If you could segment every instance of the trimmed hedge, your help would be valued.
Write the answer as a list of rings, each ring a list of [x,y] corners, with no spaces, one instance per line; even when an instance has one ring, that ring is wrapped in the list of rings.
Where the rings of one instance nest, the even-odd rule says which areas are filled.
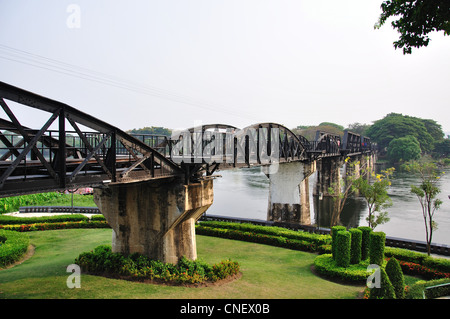
[[[230,239],[239,240],[258,243],[281,247],[296,250],[314,252],[317,250],[317,246],[315,244],[305,240],[300,240],[288,238],[282,236],[262,234],[253,232],[249,232],[241,231],[233,229],[225,229],[209,227],[206,227],[202,225],[196,225],[196,234]]]
[[[381,267],[380,268],[380,288],[374,287],[370,289],[369,298],[370,299],[395,299],[395,293],[394,288],[385,270]]]
[[[372,233],[373,229],[367,226],[361,226],[357,228],[357,229],[361,230],[362,234],[361,245],[361,259],[363,260],[367,260],[365,259],[369,258],[370,238],[370,234]]]
[[[0,225],[0,229],[15,231],[19,232],[38,231],[50,230],[63,229],[86,228],[110,228],[106,221],[92,221],[88,220],[88,221],[63,222],[51,223],[24,224],[18,225]]]
[[[350,264],[350,257],[351,239],[351,235],[349,231],[346,231],[342,230],[337,232],[335,239],[335,257],[336,265],[339,267],[348,267]]]
[[[332,254],[323,254],[316,257],[314,261],[314,266],[316,271],[320,274],[326,277],[330,278],[339,279],[344,281],[363,284],[366,283],[367,277],[370,275],[367,271],[368,261],[362,262],[359,264],[352,265],[351,263],[348,267],[338,267],[336,261],[332,258]]]
[[[324,246],[330,243],[330,236],[310,233],[302,231],[289,230],[285,228],[272,226],[260,226],[247,223],[242,223],[203,221],[196,225],[196,233],[200,235],[206,235],[239,240],[254,242],[297,250],[316,252],[320,250]]]
[[[385,233],[383,232],[371,232],[370,235],[370,245],[369,254],[370,264],[382,265],[384,260],[385,238]]]
[[[0,268],[6,267],[6,266],[15,262],[21,259],[26,252],[28,248],[29,244],[29,238],[26,234],[22,234],[12,231],[0,230],[0,237],[4,239],[0,245]]]
[[[424,297],[428,299],[437,298],[443,296],[450,296],[450,279],[440,279],[438,280],[422,281],[418,281],[410,286],[408,286],[405,295],[405,299],[423,299]],[[429,287],[431,289],[425,289]]]
[[[104,216],[100,214],[92,215],[90,218],[82,214],[61,214],[59,215],[53,215],[37,217],[20,217],[4,215],[0,215],[0,225],[10,225],[25,224],[48,223],[68,222],[96,220],[96,221],[105,220]]]
[[[321,245],[325,245],[330,243],[330,235],[324,235],[311,233],[304,231],[299,231],[287,229],[282,227],[272,226],[261,226],[248,223],[223,222],[215,221],[202,221],[198,224],[205,227],[237,230],[243,232],[251,232],[261,234],[280,236],[291,239],[302,240],[310,242],[318,246]]]
[[[358,264],[361,260],[362,251],[361,247],[362,243],[362,231],[356,228],[353,228],[349,230],[349,231],[351,235],[351,242],[350,259],[350,263],[353,264]]]
[[[394,257],[399,260],[406,262],[409,262],[422,265],[436,270],[441,272],[445,272],[450,273],[450,259],[444,258],[440,258],[428,256],[426,253],[421,253],[401,248],[385,247],[385,253],[386,257]]]
[[[398,261],[394,258],[390,258],[387,263],[385,269],[388,276],[394,288],[395,296],[398,299],[403,299],[404,297],[405,283],[403,273],[400,265]]]
[[[335,252],[336,242],[335,244],[336,240],[337,234],[339,231],[345,231],[346,229],[346,227],[337,225],[339,226],[333,226],[331,229],[331,233],[332,241],[331,246],[333,259],[337,258],[336,257],[336,250]]]

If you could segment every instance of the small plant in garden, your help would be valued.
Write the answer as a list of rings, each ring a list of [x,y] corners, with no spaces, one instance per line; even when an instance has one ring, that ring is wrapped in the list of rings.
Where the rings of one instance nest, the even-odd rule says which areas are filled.
[[[391,185],[390,177],[393,173],[395,169],[393,167],[386,170],[384,170],[379,174],[371,173],[371,176],[376,179],[372,182],[365,177],[361,177],[355,180],[354,183],[355,187],[359,190],[360,195],[364,198],[368,206],[368,216],[366,219],[370,228],[374,229],[378,225],[385,223],[389,221],[385,209],[392,206],[392,202],[387,192],[388,187]]]

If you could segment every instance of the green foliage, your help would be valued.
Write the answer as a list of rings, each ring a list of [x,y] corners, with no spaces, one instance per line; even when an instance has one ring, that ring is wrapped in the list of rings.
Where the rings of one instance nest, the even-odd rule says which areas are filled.
[[[389,178],[394,173],[394,167],[383,171],[379,174],[372,173],[372,177],[376,179],[371,183],[364,175],[354,181],[355,188],[359,190],[360,194],[365,200],[368,206],[369,212],[367,219],[368,225],[373,229],[378,225],[389,221],[387,214],[384,210],[392,205],[392,202],[388,194],[387,190],[391,183]]]
[[[299,126],[293,130],[294,133],[303,136],[310,141],[314,141],[316,137],[316,132],[319,131],[323,131],[329,133],[343,136],[343,129],[345,129],[341,125],[329,122],[323,122],[316,126]]]
[[[450,157],[450,139],[443,139],[443,140],[436,142],[434,147],[433,156],[439,158],[446,158]]]
[[[263,226],[255,225],[248,223],[221,222],[217,221],[203,221],[197,226],[197,230],[203,231],[203,229],[210,228],[232,230],[242,233],[248,233],[256,235],[276,236],[284,238],[288,240],[294,240],[303,241],[307,242],[314,247],[317,247],[321,245],[325,245],[330,243],[330,235],[324,235],[311,233],[304,231],[300,231],[290,230],[285,228],[273,226]]]
[[[409,136],[415,137],[418,141],[422,152],[432,152],[434,145],[434,140],[432,136],[428,131],[423,119],[395,113],[390,113],[382,119],[375,121],[371,127],[367,129],[366,133],[373,141],[377,142],[380,149],[388,148],[390,142],[394,139]]]
[[[39,206],[47,203],[52,200],[59,198],[63,198],[64,194],[57,192],[49,192],[47,193],[42,193],[26,195],[8,197],[0,198],[0,214],[11,212],[18,211],[20,207],[25,206]]]
[[[369,299],[395,299],[395,293],[394,288],[385,270],[381,267],[380,268],[380,288],[376,288],[376,287],[370,289],[370,292]]]
[[[338,225],[337,226],[333,226],[331,229],[332,243],[332,254],[334,260],[336,257],[336,238],[339,231],[345,231],[346,229],[346,227]]]
[[[259,243],[274,246],[282,247],[295,250],[308,251],[313,252],[318,251],[321,246],[311,241],[303,239],[294,239],[296,238],[295,234],[286,234],[290,237],[282,236],[281,233],[271,235],[264,233],[260,233],[257,231],[246,231],[230,228],[231,229],[216,227],[210,227],[203,225],[204,221],[201,224],[196,226],[196,233],[200,235],[212,236],[224,238]],[[304,237],[301,234],[298,238]],[[301,233],[303,232],[296,232]]]
[[[428,299],[441,297],[442,296],[450,296],[450,277],[445,279],[441,279],[426,281],[421,280],[409,286],[407,291],[405,295],[405,299],[423,299],[424,297]]]
[[[337,233],[335,242],[336,246],[335,251],[336,255],[335,257],[336,265],[339,267],[347,267],[350,265],[350,261],[351,255],[350,256],[351,246],[351,235],[349,231],[339,231]]]
[[[396,138],[391,141],[388,146],[388,150],[387,154],[391,162],[396,163],[405,161],[416,160],[420,158],[421,151],[420,144],[416,137],[410,135],[406,135],[408,136]]]
[[[405,282],[404,279],[403,273],[400,265],[396,258],[390,258],[386,265],[385,271],[388,276],[394,288],[395,296],[398,299],[404,299]]]
[[[361,247],[361,259],[364,260],[368,259],[369,258],[370,238],[370,233],[373,231],[372,228],[365,226],[361,226],[357,228],[360,230],[361,230],[362,234]]]
[[[200,283],[208,281],[217,281],[239,273],[240,269],[239,263],[230,260],[226,260],[214,265],[210,265],[202,261],[196,260],[189,260],[184,257],[181,258],[177,265],[154,260],[137,253],[132,254],[127,257],[119,253],[112,253],[110,246],[105,245],[96,247],[93,251],[81,253],[74,262],[81,267],[82,271],[97,275],[120,276],[124,276],[131,280],[153,280],[183,284],[184,283]]]
[[[433,162],[422,159],[421,161],[412,161],[404,166],[407,171],[418,173],[421,180],[420,185],[411,185],[411,192],[417,196],[422,210],[422,214],[425,224],[426,238],[428,254],[430,256],[430,244],[431,246],[433,232],[437,229],[437,225],[433,220],[435,212],[440,208],[442,201],[436,197],[440,193],[440,189],[437,184],[443,172],[439,173],[436,166]]]
[[[152,127],[144,127],[144,128],[128,130],[127,133],[132,134],[145,134],[160,135],[171,136],[172,131],[169,129],[168,128],[151,126]]]
[[[357,264],[351,264],[347,267],[339,267],[334,259],[333,259],[331,254],[323,254],[316,257],[314,261],[314,266],[316,271],[321,275],[331,278],[343,280],[348,282],[359,283],[365,283],[367,279],[368,275],[367,271],[368,263],[364,262]]]
[[[4,215],[0,215],[0,225],[14,225],[25,224],[46,223],[54,223],[72,221],[72,222],[77,221],[88,221],[90,218],[82,214],[62,214],[60,215],[53,215],[37,217],[20,217]],[[101,215],[104,220],[103,215]]]
[[[375,28],[379,28],[392,17],[397,19],[391,22],[392,27],[397,30],[400,34],[399,40],[393,43],[395,49],[399,48],[403,48],[403,54],[412,54],[412,47],[419,48],[428,45],[430,40],[428,34],[434,31],[443,31],[445,36],[450,34],[450,2],[447,0],[410,1],[386,0],[381,5],[382,12],[377,23],[375,24]]]
[[[381,266],[383,263],[384,259],[385,237],[386,237],[384,232],[371,232],[370,235],[370,243],[369,256],[370,264],[375,264]]]
[[[362,246],[362,231],[356,228],[351,228],[349,231],[351,235],[351,242],[350,259],[350,263],[352,264],[356,264],[360,263],[362,254],[361,248]]]
[[[0,268],[4,267],[19,260],[26,252],[28,248],[29,244],[29,237],[25,234],[21,234],[16,232],[4,230],[0,230],[0,236],[2,239],[0,242]]]

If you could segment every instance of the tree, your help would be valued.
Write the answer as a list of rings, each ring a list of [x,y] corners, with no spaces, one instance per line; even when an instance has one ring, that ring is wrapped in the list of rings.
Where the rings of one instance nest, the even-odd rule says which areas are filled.
[[[347,130],[348,130],[355,133],[362,135],[364,135],[366,130],[371,126],[368,124],[362,124],[358,122],[356,122],[348,125]]]
[[[374,182],[370,182],[367,178],[363,177],[358,178],[354,183],[355,187],[359,190],[360,194],[365,200],[368,206],[369,213],[367,218],[368,226],[374,229],[379,225],[388,222],[387,212],[382,211],[391,206],[392,206],[392,202],[388,194],[387,190],[391,183],[389,178],[393,173],[395,169],[393,167],[386,170],[383,170],[381,174],[372,173],[371,176],[376,178]]]
[[[386,0],[381,5],[382,12],[374,28],[379,29],[389,18],[394,17],[398,19],[391,22],[392,27],[397,30],[400,34],[399,40],[393,43],[395,49],[399,48],[403,48],[403,54],[412,54],[412,47],[419,48],[424,46],[428,46],[430,39],[428,34],[434,31],[444,31],[444,35],[450,35],[450,1],[446,0]]]
[[[437,230],[437,223],[433,220],[434,214],[440,207],[442,201],[435,197],[440,193],[440,189],[437,184],[443,172],[439,173],[436,164],[428,160],[423,160],[419,161],[413,161],[404,166],[407,171],[418,173],[421,181],[419,185],[411,185],[411,192],[416,195],[419,201],[421,208],[425,226],[427,249],[428,256],[430,255],[433,232]]]
[[[418,141],[414,136],[409,135],[407,136],[394,139],[389,143],[388,147],[388,151],[387,153],[390,160],[394,163],[405,161],[416,160],[420,157],[421,151],[420,145]]]
[[[443,140],[436,143],[435,142],[435,147],[433,152],[435,157],[449,157],[450,155],[450,139],[443,139]]]
[[[434,140],[432,136],[428,131],[423,119],[397,113],[389,113],[382,119],[375,121],[373,125],[366,130],[366,135],[376,142],[377,142],[380,149],[388,148],[389,144],[393,139],[408,136],[413,136],[418,140],[422,152],[427,153],[432,151],[434,146]],[[433,134],[435,133],[433,129]]]

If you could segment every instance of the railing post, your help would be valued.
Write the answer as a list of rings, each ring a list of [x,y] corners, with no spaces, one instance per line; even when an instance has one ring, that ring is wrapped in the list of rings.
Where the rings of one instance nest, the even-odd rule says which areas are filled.
[[[111,144],[111,148],[110,152],[111,156],[111,167],[109,167],[112,177],[111,178],[112,182],[116,182],[116,151],[117,153],[116,146],[117,141],[116,136],[116,131],[114,130],[111,135],[110,140]]]
[[[59,139],[58,137],[59,145],[58,157],[59,175],[59,183],[61,188],[65,188],[66,186],[66,140],[65,117],[65,109],[61,108],[59,115]]]

